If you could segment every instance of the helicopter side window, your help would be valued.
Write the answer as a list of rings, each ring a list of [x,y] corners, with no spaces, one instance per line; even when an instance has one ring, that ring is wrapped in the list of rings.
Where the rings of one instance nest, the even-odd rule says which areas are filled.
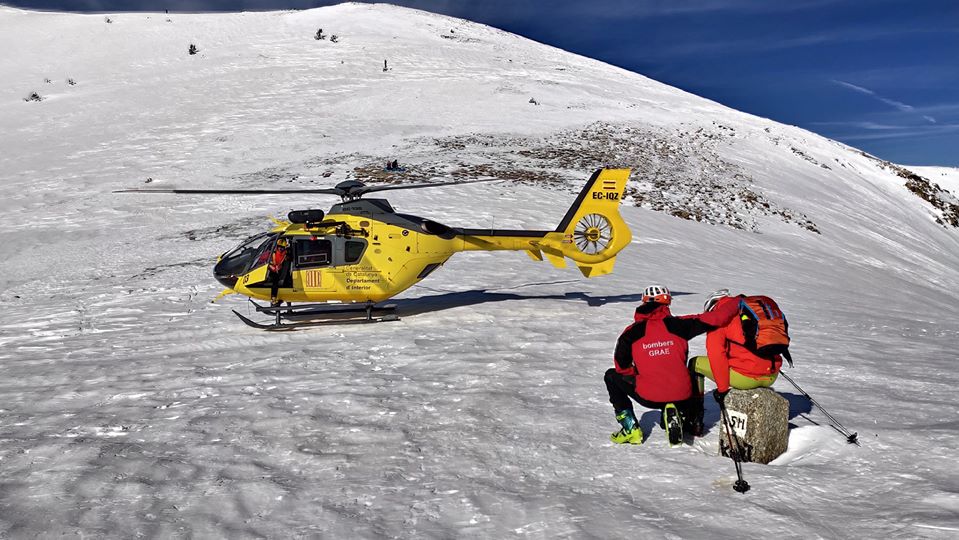
[[[303,240],[298,240],[295,245],[296,261],[297,268],[311,268],[316,267],[327,266],[331,263],[332,244],[329,240],[321,239],[307,239]]]
[[[358,240],[350,240],[345,242],[344,257],[344,262],[348,264],[353,264],[357,262],[361,259],[362,255],[365,250],[367,243],[366,241]]]

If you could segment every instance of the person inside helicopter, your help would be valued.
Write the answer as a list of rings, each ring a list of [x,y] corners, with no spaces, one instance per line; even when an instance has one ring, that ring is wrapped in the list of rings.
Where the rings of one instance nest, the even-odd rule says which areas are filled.
[[[290,266],[288,262],[288,256],[289,242],[287,238],[280,237],[277,241],[270,258],[269,267],[269,279],[271,282],[271,304],[275,306],[280,303],[277,297],[278,289],[285,284],[290,273]]]

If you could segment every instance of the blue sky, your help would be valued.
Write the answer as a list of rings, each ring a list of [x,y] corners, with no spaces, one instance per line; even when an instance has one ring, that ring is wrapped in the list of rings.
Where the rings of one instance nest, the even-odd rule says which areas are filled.
[[[396,0],[391,3],[437,12],[485,23],[567,50],[608,62],[744,111],[814,131],[892,161],[909,165],[959,165],[959,0],[478,0]],[[284,9],[313,7],[338,3],[312,0],[175,0],[158,2],[138,0],[4,0],[15,6],[78,11],[169,10],[176,11]]]

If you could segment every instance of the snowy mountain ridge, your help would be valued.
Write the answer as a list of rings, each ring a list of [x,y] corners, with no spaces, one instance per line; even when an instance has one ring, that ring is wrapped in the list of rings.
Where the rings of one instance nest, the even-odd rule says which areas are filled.
[[[493,106],[494,112],[514,118],[506,133],[522,132],[525,125],[583,126],[584,115],[595,121],[598,116],[619,124],[611,128],[625,133],[608,134],[601,124],[599,134],[586,129],[574,134],[572,155],[561,155],[552,161],[587,163],[615,163],[653,171],[654,178],[644,187],[640,181],[632,190],[639,204],[691,219],[708,220],[756,230],[753,214],[777,215],[790,222],[801,209],[769,209],[770,205],[756,189],[748,185],[755,183],[748,170],[736,170],[735,165],[717,159],[715,147],[723,147],[723,139],[736,139],[736,128],[722,123],[728,118],[738,120],[741,138],[766,139],[759,144],[771,144],[828,171],[833,167],[853,167],[852,163],[837,157],[815,157],[816,151],[806,142],[807,137],[820,144],[825,139],[795,128],[788,128],[754,118],[667,87],[643,77],[541,45],[535,46],[536,56],[520,54],[515,61],[524,67],[498,72],[500,82],[489,89],[480,85],[479,91],[431,91],[421,88],[396,102],[392,93],[394,86],[431,77],[458,90],[466,83],[473,85],[476,81],[464,81],[417,64],[419,58],[411,54],[404,58],[402,46],[379,49],[383,57],[390,52],[398,56],[378,80],[368,78],[362,92],[353,92],[353,72],[360,57],[374,56],[373,45],[382,45],[363,33],[368,27],[343,27],[337,43],[310,39],[311,22],[320,25],[326,20],[335,25],[339,13],[399,10],[418,19],[413,32],[395,32],[389,41],[404,42],[414,47],[423,45],[423,41],[437,41],[446,47],[444,61],[465,71],[484,71],[514,63],[508,52],[518,38],[488,27],[433,14],[382,5],[346,4],[318,11],[275,13],[265,17],[245,13],[219,15],[221,21],[231,17],[235,26],[257,19],[271,23],[277,16],[283,21],[279,39],[234,41],[239,34],[219,35],[212,29],[193,28],[192,17],[185,20],[188,31],[181,30],[172,16],[130,14],[114,16],[69,16],[66,21],[85,20],[85,39],[95,35],[102,47],[121,49],[120,62],[138,62],[128,81],[94,70],[81,70],[72,77],[60,63],[60,50],[78,50],[73,44],[61,43],[45,61],[30,67],[28,74],[16,73],[18,79],[25,79],[21,97],[35,95],[58,102],[44,105],[61,120],[73,96],[102,80],[107,85],[122,83],[119,92],[143,93],[130,101],[155,104],[161,108],[175,106],[170,101],[195,99],[189,93],[189,82],[184,82],[185,95],[153,96],[149,76],[174,69],[183,61],[195,61],[190,73],[213,75],[226,67],[264,78],[249,80],[250,92],[276,85],[276,92],[260,92],[260,99],[272,97],[292,102],[283,113],[295,107],[317,111],[319,126],[296,125],[298,138],[322,140],[325,148],[336,147],[336,140],[351,136],[383,138],[374,125],[346,133],[335,133],[338,124],[349,122],[354,110],[361,110],[368,118],[389,118],[400,112],[400,117],[389,121],[408,125],[412,119],[401,116],[404,109],[415,110],[416,100],[430,98],[432,126],[403,126],[412,133],[449,131],[453,124],[459,124],[456,132],[469,134],[486,130],[485,118],[472,118],[474,126],[463,125],[464,113],[468,116],[470,109],[486,114],[490,110],[472,105],[463,108],[456,102],[469,96],[481,104],[484,99]],[[297,71],[321,64],[313,76],[305,75],[290,86],[271,79],[272,72],[281,68],[269,54],[273,51],[286,57],[294,52],[301,54],[301,63],[290,75],[301,76]],[[213,135],[215,130],[232,128],[229,124],[218,125],[211,130],[186,120],[179,125],[187,132],[198,131],[208,136],[198,141],[201,147],[218,142],[225,147],[235,147],[239,141],[232,141],[229,134]],[[703,203],[698,195],[735,190],[743,192],[737,203],[723,206],[724,219],[715,219],[715,200]],[[194,58],[169,58],[176,40],[185,41],[184,33],[201,44],[201,52]],[[285,174],[295,177],[308,175],[317,164],[295,159],[284,167],[270,169],[274,179]],[[583,87],[583,79],[596,76],[597,71],[621,84],[596,94]],[[465,172],[449,167],[455,156],[444,156],[435,164],[428,164],[426,174]],[[7,31],[8,47],[23,54],[38,45]],[[5,8],[18,18],[43,17],[45,25],[56,26],[61,18],[54,14],[33,14]],[[956,213],[954,197],[945,193],[946,205],[930,202],[932,213]],[[350,111],[343,115],[327,114],[310,101],[319,97],[324,108],[333,105]],[[494,66],[477,66],[476,49],[493,54]],[[674,127],[676,115],[662,115],[663,104],[683,108],[679,125]],[[691,163],[697,153],[702,156],[713,155],[714,166]],[[378,73],[378,61],[362,68],[365,76]],[[675,132],[658,133],[649,130],[650,126],[673,128]],[[423,150],[419,140],[402,154]],[[670,197],[691,199],[681,205],[667,202]],[[5,87],[8,100],[18,91],[11,84]],[[326,159],[342,160],[343,156],[327,150]],[[504,171],[518,168],[509,155]],[[812,231],[815,226],[800,216],[798,222]],[[711,190],[701,184],[715,180],[722,183]],[[69,35],[52,31],[59,41],[69,41]],[[343,92],[354,94],[345,100],[321,98],[336,98]],[[533,78],[527,75],[533,67],[542,67]],[[257,56],[245,59],[240,47]],[[630,134],[630,129],[647,129],[647,133]],[[277,144],[259,150],[275,153]],[[101,147],[117,144],[115,139],[102,142]],[[486,167],[482,172],[501,173],[498,169]],[[215,125],[221,113],[211,111]],[[665,91],[670,99],[655,101]],[[711,122],[687,120],[692,115]],[[544,141],[552,151],[557,141]],[[300,36],[293,33],[293,28],[302,28]],[[208,125],[212,118],[198,117]],[[745,219],[730,214],[744,214],[751,217]],[[417,123],[423,120],[422,115],[415,115]],[[557,163],[536,164],[540,168]],[[753,133],[760,126],[765,133]],[[413,73],[397,73],[400,68]],[[253,32],[257,22],[246,30]],[[349,170],[335,172],[351,175]],[[377,168],[380,160],[370,163]],[[11,68],[26,67],[19,63]]]
[[[959,334],[959,236],[955,227],[957,170],[895,165],[803,130],[733,110],[630,72],[475,23],[389,5],[346,4],[307,11],[221,14],[128,13],[87,15],[0,10],[0,176],[0,241],[3,245],[0,412],[0,537],[47,537],[56,534],[181,537],[622,537],[716,538],[742,534],[744,519],[756,534],[790,537],[949,537],[959,530],[955,347]],[[634,168],[622,211],[635,236],[610,276],[592,279],[506,253],[464,253],[396,300],[420,314],[389,324],[277,334],[253,331],[236,322],[229,309],[248,309],[236,296],[210,304],[220,289],[209,274],[215,257],[294,208],[327,208],[334,200],[309,197],[204,198],[119,195],[113,189],[142,186],[241,188],[327,186],[346,179],[389,182],[497,177],[505,182],[390,193],[396,209],[453,226],[539,229],[556,225],[589,174],[603,165]],[[640,419],[649,440],[637,448],[616,447],[606,437],[616,428],[602,383],[617,335],[630,321],[642,287],[655,281],[674,289],[674,313],[697,312],[706,293],[721,287],[774,296],[790,317],[799,383],[863,439],[863,448],[848,447],[788,384],[775,384],[793,407],[789,451],[769,466],[745,464],[750,494],[732,492],[733,464],[717,457],[717,408],[707,399],[707,436],[684,448],[668,449],[652,411]],[[383,171],[387,159],[399,159],[404,173]]]

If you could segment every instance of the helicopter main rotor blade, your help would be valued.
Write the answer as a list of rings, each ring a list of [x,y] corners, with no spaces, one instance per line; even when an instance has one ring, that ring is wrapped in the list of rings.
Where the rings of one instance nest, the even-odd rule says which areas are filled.
[[[203,189],[174,189],[152,188],[135,188],[129,189],[114,190],[114,193],[163,193],[188,194],[260,195],[277,194],[318,194],[343,195],[344,191],[336,188],[310,189],[281,189],[239,190]]]
[[[350,184],[343,187],[303,189],[249,189],[245,190],[231,189],[187,189],[165,188],[134,188],[115,190],[114,193],[159,193],[182,194],[233,195],[262,195],[285,194],[322,194],[335,195],[345,198],[358,198],[367,193],[380,191],[406,189],[437,187],[451,185],[477,183],[498,181],[500,179],[483,179],[479,180],[471,180],[413,184],[395,184],[367,186],[357,181],[344,182],[340,184]]]
[[[425,188],[453,185],[490,182],[497,181],[501,179],[490,178],[492,179],[470,180],[431,183],[407,184],[394,184],[370,186],[365,186],[354,191],[354,193],[360,193],[362,194],[379,191],[406,189]]]

